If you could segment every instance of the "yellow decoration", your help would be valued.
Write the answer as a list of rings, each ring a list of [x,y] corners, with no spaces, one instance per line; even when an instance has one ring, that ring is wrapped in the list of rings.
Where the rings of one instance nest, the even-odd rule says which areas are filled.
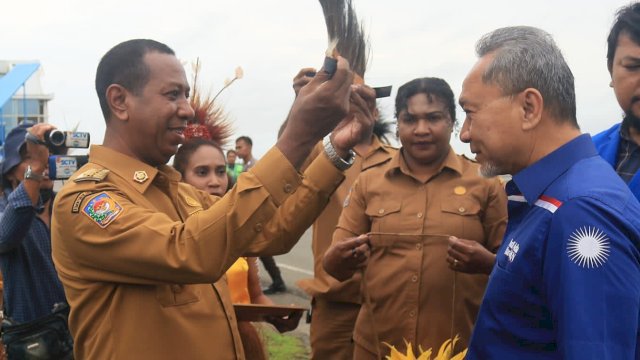
[[[464,195],[466,192],[467,191],[465,187],[463,186],[458,186],[454,188],[454,193],[457,195]]]
[[[411,343],[410,343],[405,340],[405,344],[407,348],[407,354],[403,354],[393,346],[385,342],[382,343],[390,348],[390,355],[385,356],[387,360],[463,360],[467,353],[467,349],[454,356],[452,352],[460,337],[457,334],[453,340],[449,339],[442,344],[435,358],[431,359],[432,352],[431,348],[426,351],[424,351],[420,345],[419,348],[420,356],[415,357]]]

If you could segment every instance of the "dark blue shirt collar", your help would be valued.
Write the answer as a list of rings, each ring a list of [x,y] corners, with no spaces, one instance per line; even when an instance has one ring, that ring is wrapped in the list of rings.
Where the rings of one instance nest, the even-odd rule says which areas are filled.
[[[597,152],[589,134],[582,134],[557,149],[528,167],[522,170],[513,176],[513,180],[529,204],[534,204],[549,186],[559,177],[580,160],[591,157],[596,156]]]

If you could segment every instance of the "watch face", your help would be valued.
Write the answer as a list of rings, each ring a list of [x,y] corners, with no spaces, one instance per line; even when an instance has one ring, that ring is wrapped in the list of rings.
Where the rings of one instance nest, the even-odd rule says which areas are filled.
[[[28,165],[24,175],[24,178],[27,179],[37,180],[38,181],[43,180],[43,176],[42,175],[33,173],[32,169],[30,165]]]

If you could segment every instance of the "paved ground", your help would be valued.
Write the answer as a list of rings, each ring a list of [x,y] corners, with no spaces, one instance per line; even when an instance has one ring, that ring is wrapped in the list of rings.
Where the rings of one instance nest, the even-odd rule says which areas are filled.
[[[313,271],[313,259],[311,251],[311,232],[309,229],[292,250],[287,254],[275,257],[284,279],[287,286],[287,292],[285,293],[270,295],[271,299],[278,304],[289,305],[294,304],[299,306],[308,307],[310,304],[310,298],[301,290],[295,285],[296,281],[304,278],[308,278],[312,277]],[[290,334],[302,339],[308,347],[309,342],[309,325],[305,323],[306,312],[297,329]],[[260,277],[263,287],[268,286],[272,281],[260,263]]]

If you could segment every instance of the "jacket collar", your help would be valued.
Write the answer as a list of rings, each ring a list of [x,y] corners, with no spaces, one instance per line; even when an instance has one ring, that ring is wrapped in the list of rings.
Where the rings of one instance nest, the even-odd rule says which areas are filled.
[[[388,167],[386,173],[389,174],[401,172],[408,176],[412,176],[411,171],[408,166],[404,158],[402,148],[395,153],[389,162]],[[462,174],[463,170],[463,166],[460,159],[453,150],[450,145],[449,147],[448,153],[437,172],[439,174],[446,168],[450,169],[454,171],[459,174]]]
[[[586,158],[597,156],[597,153],[589,134],[583,134],[568,142],[528,167],[522,170],[513,176],[513,180],[529,204],[534,204],[550,185],[576,163]]]
[[[156,168],[136,159],[130,157],[114,150],[101,145],[92,145],[90,149],[89,158],[90,162],[108,169],[112,173],[120,177],[129,183],[141,193],[144,193],[153,182],[165,179],[172,182],[179,182],[181,178],[181,174],[171,167],[166,165],[161,165]],[[138,181],[136,181],[136,174],[142,174],[146,174],[146,180],[142,180],[143,176],[138,176]]]
[[[362,159],[362,171],[372,167],[376,166],[385,162],[389,160],[392,156],[392,148],[382,143],[376,135],[373,135],[372,141],[369,152],[361,157]]]

